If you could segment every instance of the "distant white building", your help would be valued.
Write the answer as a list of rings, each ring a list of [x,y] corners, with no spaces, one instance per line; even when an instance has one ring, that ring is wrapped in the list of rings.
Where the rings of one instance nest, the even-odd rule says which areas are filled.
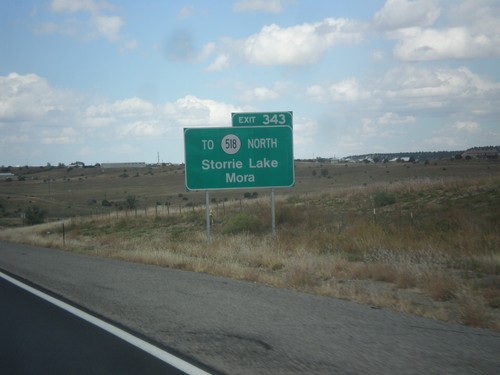
[[[0,173],[0,180],[6,180],[10,178],[12,179],[16,176],[12,173]]]
[[[389,162],[409,162],[411,158],[412,157],[395,157],[397,158],[390,159]]]
[[[138,168],[145,168],[147,163],[143,162],[122,162],[120,163],[101,163],[101,168],[106,169],[119,169]]]

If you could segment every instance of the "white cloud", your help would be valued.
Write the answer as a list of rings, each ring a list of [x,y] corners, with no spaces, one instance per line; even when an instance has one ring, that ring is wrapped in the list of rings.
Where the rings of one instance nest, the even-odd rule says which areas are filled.
[[[257,101],[261,101],[274,100],[279,98],[280,94],[274,90],[266,87],[257,87],[244,91],[241,96],[241,100],[247,102]]]
[[[317,146],[316,141],[317,136],[320,129],[317,122],[313,119],[300,116],[294,115],[294,127],[293,131],[294,153],[296,155],[302,155],[302,157],[313,157],[313,152],[318,152],[315,156],[320,156],[322,150],[316,149]]]
[[[77,93],[53,89],[45,79],[33,74],[23,75],[12,73],[6,76],[0,76],[0,124],[5,137],[22,141],[28,139],[24,136],[36,134],[38,127],[44,130],[44,143],[61,144],[69,142],[78,133],[86,132],[86,128],[100,126],[102,135],[131,135],[156,136],[170,129],[186,126],[226,126],[230,121],[230,112],[239,111],[238,107],[212,100],[198,98],[194,96],[187,96],[162,106],[157,106],[141,98],[133,97],[111,102],[100,102],[87,105],[85,97]],[[68,122],[74,125],[68,128]]]
[[[160,148],[168,144],[169,159],[178,161],[182,144],[182,128],[201,126],[229,126],[231,112],[239,112],[242,108],[224,103],[189,95],[163,105],[157,105],[138,97],[125,98],[120,100],[110,101],[85,96],[75,92],[56,89],[45,79],[33,74],[21,75],[14,72],[6,76],[0,76],[0,130],[2,134],[0,141],[0,159],[2,163],[16,164],[20,161],[39,159],[42,155],[47,155],[47,159],[56,162],[58,158],[77,158],[85,154],[93,162],[106,160],[113,152],[122,155],[120,149],[129,138],[134,140],[133,147],[128,154],[124,153],[129,158],[147,153],[148,148],[153,144]],[[88,155],[89,145],[92,145],[93,154]]]
[[[395,113],[391,112],[385,112],[378,120],[378,124],[385,125],[399,124],[403,124],[414,123],[417,119],[413,116],[401,116]]]
[[[465,131],[469,133],[478,133],[482,130],[480,124],[474,121],[458,121],[454,124],[453,128],[458,131]]]
[[[495,36],[497,39],[499,34],[498,26],[499,28],[500,10],[497,0],[461,0],[463,1],[451,3],[448,12],[448,17],[452,26],[462,25],[470,30],[472,34],[481,34]]]
[[[455,27],[446,29],[433,29],[411,28],[399,30],[391,34],[391,37],[399,41],[394,50],[395,57],[404,61],[422,61],[448,59],[459,59],[496,56],[500,56],[500,34],[494,37],[483,34],[472,34],[467,28],[461,27]]]
[[[367,24],[344,18],[327,18],[319,22],[309,23],[283,28],[275,24],[264,26],[259,32],[241,40],[232,39],[227,37],[221,39],[220,44],[210,43],[206,44],[196,58],[200,61],[210,58],[213,54],[217,54],[215,60],[204,70],[210,72],[220,71],[228,67],[230,62],[242,60],[250,64],[269,66],[278,65],[299,66],[313,64],[319,60],[328,50],[339,44],[356,44],[362,41],[367,28]]]
[[[41,141],[43,144],[54,145],[65,145],[79,143],[79,136],[78,131],[71,127],[66,127],[59,129],[55,130],[51,129],[43,129],[41,133]]]
[[[0,123],[12,121],[42,121],[46,118],[52,117],[59,122],[66,108],[70,107],[74,109],[73,96],[62,90],[58,90],[50,87],[46,79],[42,78],[35,74],[20,75],[14,72],[4,76],[0,76]]]
[[[214,62],[207,67],[206,66],[205,71],[210,72],[217,72],[222,70],[228,66],[229,64],[229,58],[227,54],[221,53],[216,58]]]
[[[455,123],[438,128],[432,132],[433,136],[424,140],[425,143],[431,145],[440,145],[442,148],[444,144],[449,149],[453,149],[457,150],[464,149],[473,145],[482,140],[483,144],[490,144],[490,138],[495,145],[495,134],[485,135],[485,137],[481,137],[483,130],[479,122],[466,120],[467,121],[456,121]]]
[[[417,118],[427,117],[436,114],[458,115],[463,114],[486,117],[492,119],[500,116],[500,83],[474,73],[468,67],[450,68],[443,68],[423,67],[411,65],[405,65],[390,70],[380,78],[362,81],[354,77],[348,78],[337,82],[316,84],[307,88],[306,95],[315,103],[349,106],[349,111],[355,110],[377,123],[382,124],[410,123],[417,122]]]
[[[375,141],[379,142],[378,146],[394,150],[419,149],[419,143],[435,149],[459,149],[469,147],[473,144],[496,144],[498,137],[491,133],[500,115],[500,82],[481,76],[465,67],[452,68],[412,65],[404,65],[390,70],[379,78],[363,80],[352,77],[332,83],[322,83],[310,86],[306,92],[310,99],[318,103],[326,105],[324,119],[321,123],[321,132],[327,140],[330,133],[335,140],[331,147],[337,155],[342,150],[343,155],[369,152]],[[443,119],[449,119],[455,125],[443,126]],[[444,131],[433,133],[433,129],[444,129]],[[349,144],[341,144],[339,136]],[[322,140],[318,139],[317,144],[324,144]]]
[[[208,58],[216,51],[216,47],[215,43],[208,43],[203,46],[202,51],[199,55],[199,60],[204,60]]]
[[[342,18],[337,19],[328,18],[320,22],[303,24],[286,28],[282,28],[275,24],[263,27],[260,32],[249,37],[241,43],[243,56],[249,63],[259,65],[304,65],[314,63],[323,55],[326,50],[339,43],[359,43],[363,37],[364,26],[357,22]]]
[[[85,0],[52,0],[50,6],[53,11],[58,12],[67,12],[72,13],[85,11],[94,13],[103,10],[111,10],[115,7],[109,3],[105,1]]]
[[[1,137],[0,143],[4,143],[5,145],[9,144],[10,145],[18,143],[27,143],[31,141],[31,136],[26,134],[19,134],[21,135],[15,134],[11,134],[13,135],[6,135]]]
[[[111,4],[105,1],[85,0],[52,0],[50,4],[50,9],[56,13],[64,13],[72,15],[59,23],[51,22],[47,22],[34,26],[33,31],[37,34],[47,34],[60,33],[67,36],[78,37],[86,39],[88,38],[103,37],[111,42],[116,42],[121,39],[120,32],[125,22],[122,17],[108,13],[115,11],[115,7]],[[78,13],[82,13],[88,15],[88,20],[84,20],[76,19],[73,15]]]
[[[424,68],[413,66],[405,66],[389,71],[377,84],[380,94],[386,105],[398,108],[410,108],[422,110],[441,109],[460,111],[470,111],[488,113],[498,113],[498,109],[492,104],[492,98],[498,98],[500,94],[500,83],[493,82],[472,72],[467,67],[461,67],[457,69],[447,68]]]
[[[441,10],[437,1],[431,0],[416,1],[404,0],[388,0],[382,9],[374,15],[374,26],[387,31],[387,38],[397,40],[393,55],[398,59],[404,61],[423,61],[453,59],[463,59],[500,56],[500,9],[494,0],[465,0],[449,3],[447,8]],[[441,13],[446,21],[440,28],[434,25]]]
[[[144,120],[140,120],[126,125],[122,128],[119,128],[120,136],[125,137],[133,136],[134,137],[157,137],[163,135],[168,132],[169,129],[163,125],[160,121],[148,119],[147,118]]]
[[[242,0],[237,2],[233,6],[233,11],[237,12],[256,11],[274,13],[281,13],[283,10],[283,6],[284,0]]]
[[[164,107],[164,114],[173,120],[179,125],[184,127],[195,126],[226,126],[231,121],[230,117],[230,113],[239,111],[238,107],[223,103],[207,99],[201,99],[191,95],[188,95],[172,103],[167,103]]]
[[[385,30],[391,30],[419,26],[423,27],[433,25],[440,15],[439,0],[387,0],[383,8],[375,13],[373,21],[376,27]]]
[[[318,85],[310,86],[305,93],[315,101],[323,103],[326,102],[340,102],[344,101],[351,102],[368,99],[372,95],[369,91],[361,87],[359,81],[355,78],[349,78],[327,86]]]
[[[379,130],[376,124],[374,124],[372,120],[368,118],[363,118],[365,119],[362,119],[361,135],[365,137],[372,137],[378,134]]]
[[[110,41],[115,41],[119,40],[120,34],[120,30],[124,23],[123,19],[118,16],[111,16],[105,15],[99,14],[101,15],[95,15],[92,17],[92,21],[98,33]]]

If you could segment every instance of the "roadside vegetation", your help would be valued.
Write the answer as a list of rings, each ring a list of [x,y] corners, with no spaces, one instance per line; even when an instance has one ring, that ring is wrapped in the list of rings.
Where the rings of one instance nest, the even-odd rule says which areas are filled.
[[[382,308],[387,308],[426,317],[500,331],[500,176],[497,172],[445,177],[417,177],[395,181],[376,181],[376,172],[364,167],[357,172],[371,178],[370,182],[343,187],[340,178],[332,188],[286,190],[277,195],[276,219],[277,237],[272,239],[270,201],[263,190],[242,200],[215,199],[210,203],[213,214],[212,241],[207,244],[204,207],[189,200],[181,210],[152,207],[138,210],[136,196],[126,195],[134,204],[125,209],[64,220],[64,242],[63,223],[59,221],[28,227],[6,228],[0,231],[1,239],[58,248],[91,255],[108,257],[235,278],[322,295],[347,299]],[[347,167],[332,169],[317,167],[298,175],[300,183],[309,183],[306,177],[324,181],[346,173]]]

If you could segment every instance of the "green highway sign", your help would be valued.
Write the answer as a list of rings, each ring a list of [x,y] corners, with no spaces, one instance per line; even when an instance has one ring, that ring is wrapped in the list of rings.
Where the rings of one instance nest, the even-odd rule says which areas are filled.
[[[235,113],[231,113],[232,121],[232,126],[272,126],[285,125],[293,127],[293,111],[285,111],[283,112],[251,112]]]
[[[255,126],[253,127],[194,128],[184,128],[185,158],[185,182],[187,190],[203,190],[274,187],[291,187],[295,183],[293,149],[293,133],[291,126]]]

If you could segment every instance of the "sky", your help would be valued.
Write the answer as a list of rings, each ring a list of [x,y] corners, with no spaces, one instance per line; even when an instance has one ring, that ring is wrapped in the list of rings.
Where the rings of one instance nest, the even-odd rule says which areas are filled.
[[[500,145],[500,1],[496,0],[197,0],[189,1],[167,0],[6,0],[0,2],[0,165],[58,165],[81,161],[88,165],[107,162],[158,162],[184,163],[184,127],[231,127],[231,112],[293,111],[294,158],[339,157],[370,153],[464,150],[471,147]]]

